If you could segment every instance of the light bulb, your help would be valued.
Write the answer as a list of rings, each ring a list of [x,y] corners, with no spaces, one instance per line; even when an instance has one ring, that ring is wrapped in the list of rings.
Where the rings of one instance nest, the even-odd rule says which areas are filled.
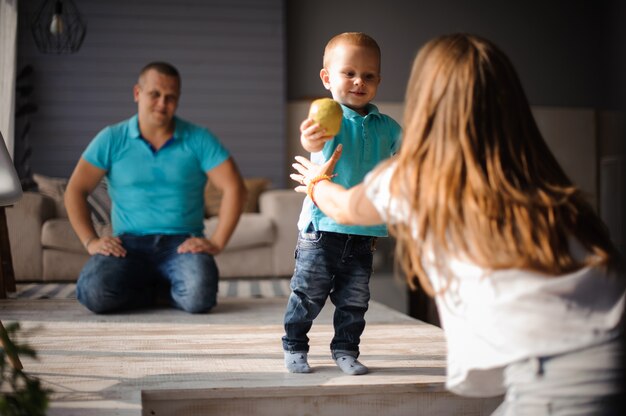
[[[54,14],[51,21],[50,28],[50,32],[54,35],[61,35],[64,31],[64,25],[61,14]]]
[[[54,11],[50,26],[50,33],[56,36],[63,34],[65,28],[64,25],[62,13],[63,13],[63,6],[61,0],[57,0],[55,4]]]

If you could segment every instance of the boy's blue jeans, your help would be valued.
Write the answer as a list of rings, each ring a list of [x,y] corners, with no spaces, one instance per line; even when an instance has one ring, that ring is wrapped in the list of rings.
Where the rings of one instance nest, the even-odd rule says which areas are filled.
[[[307,334],[329,296],[335,306],[334,321],[334,336],[330,345],[334,359],[337,352],[358,357],[360,337],[365,327],[364,315],[367,310],[370,297],[369,280],[372,273],[372,263],[375,238],[371,237],[318,231],[300,233],[296,250],[296,266],[291,282],[292,293],[289,298],[284,318],[285,335],[282,339],[284,351],[309,351]]]
[[[212,255],[206,254],[177,253],[177,249],[190,235],[121,235],[122,245],[127,251],[126,257],[120,258],[96,254],[89,259],[78,279],[76,291],[79,302],[95,313],[106,313],[152,306],[155,302],[159,288],[169,287],[169,297],[172,305],[190,313],[206,312],[216,304],[218,281],[218,270]]]

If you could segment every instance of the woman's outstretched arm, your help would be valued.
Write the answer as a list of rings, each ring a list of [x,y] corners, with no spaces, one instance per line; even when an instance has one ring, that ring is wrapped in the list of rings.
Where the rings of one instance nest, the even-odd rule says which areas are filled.
[[[363,183],[348,189],[331,181],[334,168],[341,155],[342,146],[338,146],[329,160],[324,164],[320,166],[301,156],[296,156],[297,163],[292,164],[297,173],[289,175],[292,179],[300,184],[294,189],[298,192],[306,193],[325,214],[339,223],[349,225],[372,225],[384,223],[373,205],[366,196]]]

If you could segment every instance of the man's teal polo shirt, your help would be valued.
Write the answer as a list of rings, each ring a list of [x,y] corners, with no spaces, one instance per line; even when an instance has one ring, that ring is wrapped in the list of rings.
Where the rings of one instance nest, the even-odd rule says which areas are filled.
[[[331,140],[326,143],[321,151],[311,154],[311,160],[317,164],[322,164],[327,161],[340,143],[343,145],[342,155],[334,170],[337,175],[332,181],[348,188],[354,186],[362,182],[366,174],[372,170],[379,162],[390,157],[398,150],[401,137],[401,126],[389,116],[380,113],[375,105],[369,104],[367,108],[368,112],[366,116],[362,116],[353,110],[342,105],[343,113],[343,118],[340,132]],[[306,197],[298,224],[299,230],[305,230],[311,223],[316,231],[323,231],[370,236],[387,236],[387,229],[385,225],[367,226],[343,225],[337,223],[326,215]]]
[[[228,159],[229,153],[215,136],[206,129],[175,117],[175,129],[173,137],[157,151],[141,137],[137,114],[130,119],[105,128],[92,140],[82,155],[83,159],[95,166],[107,171],[108,190],[112,201],[112,223],[114,235],[129,233],[138,235],[159,234],[192,234],[198,236],[203,235],[204,201],[203,195],[207,178],[206,173]]]

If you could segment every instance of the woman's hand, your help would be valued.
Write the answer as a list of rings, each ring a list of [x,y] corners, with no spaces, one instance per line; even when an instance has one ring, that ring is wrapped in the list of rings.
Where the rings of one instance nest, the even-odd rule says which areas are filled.
[[[374,225],[384,223],[375,208],[365,195],[365,188],[363,184],[359,184],[347,189],[340,184],[325,179],[333,176],[333,172],[336,164],[340,158],[342,150],[341,144],[335,150],[329,160],[322,165],[318,165],[303,157],[296,156],[297,163],[292,165],[297,172],[290,175],[292,179],[300,184],[294,189],[298,192],[307,194],[313,203],[328,216],[340,224],[351,225]]]
[[[297,192],[303,193],[307,193],[308,186],[311,180],[321,175],[325,175],[332,176],[336,164],[340,158],[342,150],[342,146],[341,144],[337,146],[330,159],[320,166],[301,156],[296,156],[297,163],[291,164],[298,173],[289,174],[291,179],[299,183],[299,185],[294,188]]]

